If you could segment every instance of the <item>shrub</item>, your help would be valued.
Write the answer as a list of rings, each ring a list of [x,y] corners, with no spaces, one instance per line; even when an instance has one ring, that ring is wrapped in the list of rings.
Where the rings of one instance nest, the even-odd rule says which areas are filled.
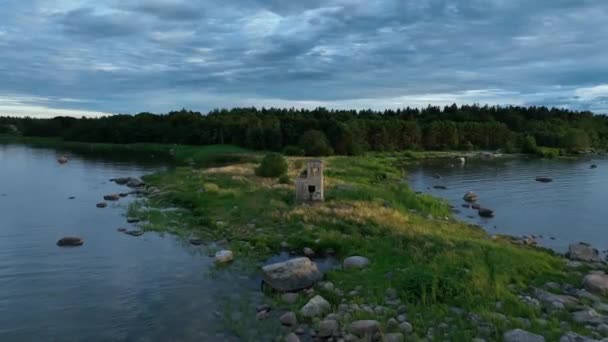
[[[324,156],[333,154],[333,151],[331,147],[327,138],[323,132],[316,130],[309,130],[303,134],[300,138],[299,146],[304,150],[306,156]]]
[[[279,177],[279,183],[282,184],[290,184],[291,182],[289,176],[286,174],[284,174]]]
[[[299,146],[287,145],[283,150],[283,154],[289,156],[303,156],[305,152],[302,148],[298,147]]]
[[[266,177],[277,177],[282,175],[286,173],[288,167],[286,159],[282,155],[278,153],[270,153],[265,156],[262,160],[260,165],[255,171],[257,176]]]

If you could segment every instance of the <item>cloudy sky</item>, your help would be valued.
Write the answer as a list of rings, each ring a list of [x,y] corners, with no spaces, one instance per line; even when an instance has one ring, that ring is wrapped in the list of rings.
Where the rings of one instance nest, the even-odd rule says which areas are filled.
[[[217,107],[256,106],[358,108],[382,108],[457,103],[546,105],[608,113],[608,0],[596,0],[207,0],[203,1],[183,0],[80,0],[0,0],[0,114],[43,116],[68,115],[96,115],[108,113],[164,112],[183,107],[204,112]]]

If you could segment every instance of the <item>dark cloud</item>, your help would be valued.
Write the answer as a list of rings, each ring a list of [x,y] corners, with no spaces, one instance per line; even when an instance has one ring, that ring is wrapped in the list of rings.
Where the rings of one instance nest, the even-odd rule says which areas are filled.
[[[184,106],[204,110],[215,107],[251,104],[354,107],[374,107],[471,102],[506,104],[539,104],[608,111],[608,69],[606,65],[608,28],[604,22],[608,14],[608,3],[602,0],[541,0],[532,2],[521,0],[315,0],[303,1],[257,0],[194,1],[178,0],[133,1],[101,0],[82,8],[77,1],[34,0],[30,2],[7,0],[0,15],[0,77],[0,112],[3,97],[46,99],[40,103],[18,102],[57,108],[80,109],[101,112],[163,111]],[[58,99],[76,99],[69,103]]]

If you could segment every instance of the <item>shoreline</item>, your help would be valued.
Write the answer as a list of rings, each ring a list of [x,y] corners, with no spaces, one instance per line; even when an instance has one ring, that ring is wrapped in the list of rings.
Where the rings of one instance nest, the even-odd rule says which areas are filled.
[[[260,320],[279,319],[286,313],[293,313],[299,323],[286,330],[295,334],[303,323],[308,327],[304,334],[318,337],[327,326],[338,327],[331,333],[346,339],[357,335],[356,322],[373,320],[373,331],[397,338],[471,340],[475,338],[495,340],[517,328],[555,340],[571,331],[591,336],[600,333],[596,325],[588,329],[575,313],[593,308],[596,303],[605,303],[601,298],[590,306],[579,293],[582,278],[592,270],[608,270],[605,263],[571,263],[553,253],[528,246],[516,246],[502,237],[493,238],[481,228],[476,228],[452,218],[446,202],[428,195],[417,195],[401,182],[400,156],[371,155],[356,157],[326,157],[327,197],[325,203],[300,206],[293,204],[293,185],[254,176],[258,153],[242,152],[250,156],[223,166],[207,167],[183,166],[145,176],[147,194],[140,204],[130,207],[126,216],[140,219],[144,230],[168,232],[190,238],[197,237],[209,242],[223,242],[221,249],[230,249],[237,261],[245,261],[256,269],[270,256],[283,252],[302,257],[311,250],[315,256],[331,255],[344,262],[351,256],[360,256],[370,261],[360,268],[333,270],[308,290],[295,292],[295,301],[287,302],[282,294],[268,293],[268,305],[273,309],[257,311]],[[328,303],[329,308],[311,318],[304,314],[303,309],[318,296]],[[222,154],[222,149],[198,147],[201,160],[212,161]],[[305,158],[289,158],[289,178],[296,177]],[[576,298],[575,306],[556,304],[561,295]],[[168,207],[181,209],[167,211]]]

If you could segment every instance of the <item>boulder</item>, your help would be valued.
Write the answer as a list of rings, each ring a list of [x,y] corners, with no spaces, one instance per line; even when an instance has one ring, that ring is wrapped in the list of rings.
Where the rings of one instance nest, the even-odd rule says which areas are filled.
[[[298,336],[296,334],[292,332],[293,333],[289,333],[285,338],[285,341],[288,342],[300,342],[300,340]]]
[[[486,208],[481,208],[478,210],[478,214],[480,217],[491,218],[495,216],[495,215],[494,211]]]
[[[107,201],[118,201],[120,199],[120,195],[118,194],[109,194],[111,195],[107,195],[103,196],[103,199]]]
[[[295,327],[298,323],[297,318],[295,313],[290,311],[291,312],[287,312],[280,316],[279,320],[282,325],[291,327]]]
[[[370,260],[368,258],[361,256],[352,256],[347,258],[343,261],[343,265],[344,269],[360,269],[364,268],[370,264]]]
[[[555,294],[539,289],[535,289],[535,296],[544,306],[555,309],[560,309],[566,307],[573,307],[578,305],[579,301],[574,297],[567,295],[563,295]]]
[[[608,275],[601,273],[591,273],[584,277],[583,282],[583,287],[588,291],[595,294],[608,297]]]
[[[129,217],[126,219],[127,223],[136,223],[140,222],[140,219],[133,217]]]
[[[380,331],[380,323],[375,320],[359,320],[351,323],[349,329],[350,332],[360,337],[365,338],[370,338],[376,333]]]
[[[123,177],[119,178],[114,178],[109,180],[112,181],[119,185],[124,185],[128,182],[130,178],[128,177]]]
[[[598,313],[594,309],[589,308],[579,311],[572,313],[572,317],[575,322],[586,325],[598,325],[604,323],[608,323],[607,317]]]
[[[272,288],[281,292],[288,292],[295,291],[310,287],[316,283],[321,278],[321,274],[318,269],[316,264],[306,257],[300,257],[283,262],[267,265],[262,268],[262,280]]]
[[[593,164],[589,166],[591,167],[589,168],[593,169],[597,168],[597,165],[595,164]]]
[[[130,177],[125,185],[132,188],[142,187],[141,186],[145,185],[144,181],[141,179],[137,177]]]
[[[63,164],[67,163],[68,162],[68,158],[65,156],[59,156],[57,159],[58,163]]]
[[[570,244],[568,248],[567,257],[572,260],[575,260],[587,262],[596,262],[601,261],[599,254],[599,251],[588,244],[581,242],[574,244]]]
[[[197,245],[197,246],[202,244],[203,242],[204,241],[200,238],[196,237],[191,237],[189,240],[189,242],[193,245]]]
[[[506,342],[543,342],[546,340],[543,336],[531,333],[527,331],[520,329],[516,329],[507,331],[503,335],[503,341]]]
[[[339,326],[338,321],[331,319],[327,319],[320,322],[318,336],[322,338],[326,338],[330,337],[339,331]]]
[[[126,228],[120,227],[122,228],[117,228],[117,231],[120,232],[126,232],[127,230],[127,228]]]
[[[81,246],[84,242],[85,241],[81,238],[77,237],[64,237],[57,241],[57,245],[60,246],[64,247],[73,246]]]
[[[553,179],[549,177],[537,177],[534,179],[538,182],[548,183],[553,181]]]
[[[99,202],[101,203],[97,203],[96,206],[98,208],[105,208],[107,207],[107,203],[103,202]]]
[[[315,253],[311,248],[307,247],[306,247],[304,248],[303,249],[303,253],[306,257],[310,258],[314,257]]]
[[[464,200],[468,202],[474,202],[478,200],[478,198],[477,194],[471,191],[467,191],[463,197]]]
[[[577,334],[573,332],[568,332],[560,338],[559,342],[600,342],[599,340],[593,339],[583,336]]]
[[[225,264],[230,262],[233,261],[233,252],[229,250],[223,250],[216,252],[214,258],[214,262],[218,264]]]
[[[144,234],[145,233],[141,230],[129,230],[131,231],[127,231],[124,233],[132,236],[140,236]]]
[[[329,302],[319,295],[317,295],[310,299],[308,303],[303,306],[300,311],[303,317],[309,318],[316,317],[320,316],[331,310],[331,306]]]

